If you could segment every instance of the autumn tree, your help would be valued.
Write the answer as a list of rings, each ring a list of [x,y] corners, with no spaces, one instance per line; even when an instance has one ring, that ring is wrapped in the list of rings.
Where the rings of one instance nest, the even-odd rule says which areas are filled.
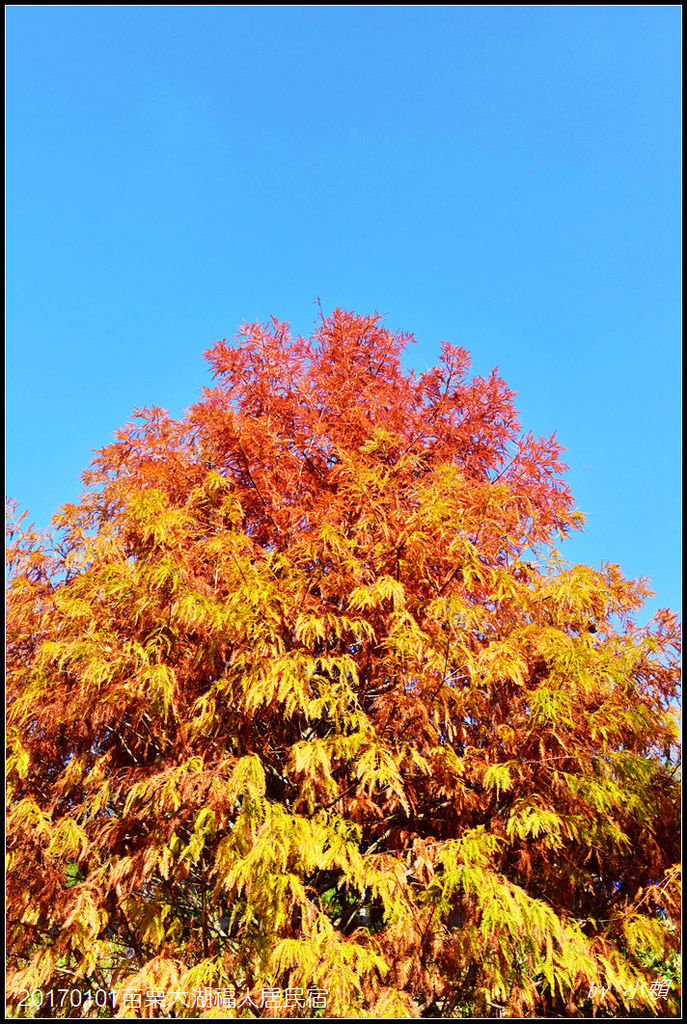
[[[410,338],[386,330],[379,318],[336,310],[305,340],[278,323],[244,325],[233,345],[220,341],[206,354],[215,379],[185,416],[175,420],[157,408],[140,411],[84,473],[85,494],[56,513],[49,535],[10,521],[8,608],[8,990],[14,1015],[28,1015],[27,991],[114,991],[114,1006],[42,1007],[41,1016],[498,1017],[675,1015],[679,1008],[676,986],[660,996],[655,984],[677,948],[679,816],[675,707],[679,634],[675,615],[661,610],[646,627],[637,623],[648,585],[625,578],[617,566],[567,565],[554,545],[582,522],[565,483],[558,442],[521,431],[511,393],[497,375],[470,378],[468,352],[444,343],[439,364],[421,375],[402,371],[401,352]],[[132,1012],[126,996],[152,991],[165,994]],[[224,994],[224,1004],[185,997],[207,989]]]

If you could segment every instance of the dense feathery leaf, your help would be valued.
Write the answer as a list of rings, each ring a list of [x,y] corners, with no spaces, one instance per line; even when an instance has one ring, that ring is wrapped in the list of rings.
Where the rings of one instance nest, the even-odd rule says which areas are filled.
[[[177,421],[158,408],[140,410],[84,473],[85,493],[54,516],[51,534],[36,531],[10,511],[7,590],[8,798],[8,998],[12,1016],[36,1015],[32,992],[79,991],[79,1004],[42,1004],[41,1016],[257,1017],[670,1016],[679,1013],[679,979],[674,969],[679,936],[678,622],[669,610],[638,626],[648,584],[626,579],[616,565],[567,565],[554,545],[582,522],[567,487],[558,442],[521,431],[510,390],[497,375],[470,378],[468,352],[444,343],[439,364],[419,375],[401,369],[401,352],[410,338],[387,331],[380,319],[336,310],[309,339],[291,337],[285,323],[245,324],[234,343],[218,342],[207,354],[215,381]]]

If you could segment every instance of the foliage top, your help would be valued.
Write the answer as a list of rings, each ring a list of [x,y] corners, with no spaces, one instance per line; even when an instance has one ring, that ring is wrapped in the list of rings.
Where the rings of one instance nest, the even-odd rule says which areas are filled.
[[[10,516],[7,652],[9,757],[8,992],[15,1016],[24,991],[69,985],[116,992],[114,1013],[125,1015],[126,993],[156,989],[327,991],[320,1017],[674,1015],[680,1007],[673,969],[677,939],[680,823],[674,704],[678,683],[679,623],[666,609],[641,629],[635,620],[649,589],[614,566],[566,565],[554,543],[583,522],[565,483],[559,442],[522,431],[511,392],[497,374],[471,379],[468,352],[443,342],[440,363],[423,374],[402,371],[401,352],[411,338],[389,332],[379,318],[335,310],[308,339],[291,337],[284,323],[244,325],[233,345],[221,340],[206,353],[215,381],[178,421],[157,408],[140,410],[84,474],[84,496],[59,510],[47,537]],[[237,1016],[312,1016],[312,1008],[296,1003],[278,1013],[256,1001],[234,1011]],[[150,1015],[199,1016],[178,1003],[150,1010]],[[658,1002],[651,986],[666,974],[673,986]]]

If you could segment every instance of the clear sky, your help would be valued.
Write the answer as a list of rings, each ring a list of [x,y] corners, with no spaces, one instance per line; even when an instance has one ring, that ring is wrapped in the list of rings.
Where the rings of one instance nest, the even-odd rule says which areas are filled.
[[[590,563],[618,562],[629,576],[648,575],[658,596],[647,608],[680,605],[680,9],[676,6],[581,6],[7,7],[7,414],[6,489],[39,525],[80,492],[79,473],[136,406],[157,404],[179,415],[209,380],[201,354],[218,337],[232,337],[240,321],[277,317],[310,334],[321,307],[385,312],[387,327],[414,332],[419,344],[408,350],[407,363],[421,370],[436,362],[442,337],[471,350],[479,374],[497,366],[517,395],[523,426],[543,435],[555,431],[567,450],[570,485],[587,520],[586,532],[564,546],[565,557]]]

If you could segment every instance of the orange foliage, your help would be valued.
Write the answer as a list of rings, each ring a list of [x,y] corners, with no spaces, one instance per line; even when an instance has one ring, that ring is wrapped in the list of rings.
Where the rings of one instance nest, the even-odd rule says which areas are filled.
[[[678,1012],[675,990],[658,1003],[647,991],[657,976],[649,958],[668,958],[676,945],[679,784],[675,771],[678,622],[667,610],[642,629],[634,623],[648,586],[625,579],[617,566],[566,565],[552,545],[582,523],[563,478],[559,444],[521,431],[508,387],[495,375],[471,380],[466,350],[443,344],[440,364],[423,374],[403,373],[399,357],[409,338],[388,332],[378,318],[335,311],[309,339],[292,339],[284,323],[244,325],[234,345],[219,341],[207,354],[215,382],[180,421],[155,408],[140,411],[84,473],[85,494],[56,514],[50,538],[10,523],[8,618],[9,777],[8,992],[16,1016],[25,990],[65,987],[114,991],[115,1013],[127,1017],[126,993],[163,988],[166,1002],[139,1010],[142,1016],[199,1016],[203,1008],[170,1001],[175,989],[250,992],[253,1002],[214,1015],[362,1017],[630,1015]],[[259,993],[277,990],[327,991],[325,1007],[269,1002]],[[48,1015],[96,1016],[81,1008]]]

